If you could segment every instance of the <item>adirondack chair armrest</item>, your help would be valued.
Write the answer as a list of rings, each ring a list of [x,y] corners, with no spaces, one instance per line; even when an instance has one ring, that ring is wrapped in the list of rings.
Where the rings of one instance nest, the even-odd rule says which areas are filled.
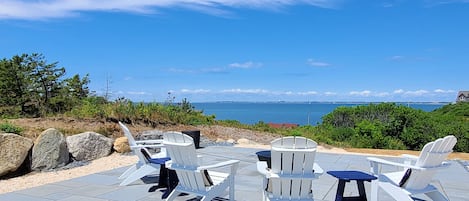
[[[197,169],[197,171],[205,170],[210,169],[218,168],[228,166],[232,166],[231,171],[232,169],[232,173],[235,173],[238,165],[240,161],[238,160],[227,160],[229,161],[225,161],[210,165],[203,166],[199,166]]]
[[[257,167],[257,171],[261,174],[265,176],[267,176],[269,172],[269,169],[266,161],[260,161],[256,162]]]
[[[314,174],[318,176],[322,175],[324,172],[324,170],[316,163],[314,163],[313,166]]]
[[[405,168],[411,168],[411,169],[420,171],[428,169],[429,168],[424,168],[408,164],[403,163],[399,163],[379,158],[373,157],[368,157],[367,160],[370,161],[371,169],[371,171],[375,174],[379,174],[381,169],[380,166],[383,165],[393,166]]]
[[[268,179],[271,178],[278,178],[279,176],[278,174],[271,172],[271,170],[268,166],[266,161],[259,161],[257,162],[256,163],[257,167],[257,171],[261,174],[266,178]]]

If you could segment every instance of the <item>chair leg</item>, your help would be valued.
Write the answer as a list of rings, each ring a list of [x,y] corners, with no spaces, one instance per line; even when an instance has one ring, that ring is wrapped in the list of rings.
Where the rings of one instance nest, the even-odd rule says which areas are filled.
[[[375,180],[371,181],[371,192],[370,197],[371,195],[370,200],[373,201],[378,201],[378,194],[379,186],[379,182]]]
[[[433,192],[424,193],[434,201],[449,201],[441,192],[437,191],[431,191]]]
[[[124,180],[120,183],[120,186],[125,186],[137,180],[154,172],[157,170],[156,168],[150,165],[144,165],[131,174]]]
[[[137,165],[135,164],[133,165],[126,170],[122,175],[120,175],[118,179],[122,179],[126,178],[133,172],[137,170]]]
[[[179,194],[180,192],[175,189],[174,189],[165,200],[166,201],[171,201],[175,199]]]
[[[235,188],[234,175],[232,175],[228,176],[230,177],[229,194],[229,198],[231,201],[235,201]]]

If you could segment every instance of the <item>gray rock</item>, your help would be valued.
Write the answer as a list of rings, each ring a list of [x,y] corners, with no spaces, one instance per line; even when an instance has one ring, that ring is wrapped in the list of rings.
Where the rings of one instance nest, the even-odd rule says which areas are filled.
[[[33,147],[32,156],[32,170],[47,170],[56,168],[64,166],[70,162],[69,153],[67,146],[66,139],[62,133],[56,129],[50,128],[41,133],[39,137],[37,138]]]
[[[111,153],[113,145],[113,140],[102,135],[98,133],[92,132],[83,133],[67,137],[66,141],[70,152],[74,159],[80,161],[87,161],[97,159],[102,157],[107,156]]]
[[[33,140],[29,139],[16,134],[6,133],[2,133],[4,134],[0,134],[0,176],[2,176],[15,171],[21,166],[27,157],[29,152],[33,145]]]

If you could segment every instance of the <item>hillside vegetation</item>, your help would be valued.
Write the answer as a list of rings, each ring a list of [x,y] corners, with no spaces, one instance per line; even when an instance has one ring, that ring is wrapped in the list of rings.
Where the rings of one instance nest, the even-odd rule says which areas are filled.
[[[130,124],[142,124],[155,128],[162,125],[219,125],[249,129],[285,135],[304,136],[315,140],[320,143],[344,147],[390,149],[420,150],[424,144],[437,138],[453,134],[458,140],[454,151],[469,152],[469,103],[465,102],[450,104],[431,112],[427,112],[393,103],[384,103],[350,107],[339,107],[323,117],[322,123],[316,126],[302,126],[291,129],[275,129],[262,122],[252,125],[242,124],[235,120],[216,121],[215,115],[205,116],[202,111],[196,110],[185,98],[178,102],[168,92],[168,98],[162,103],[135,103],[123,97],[110,101],[104,96],[98,96],[90,92],[87,86],[90,81],[87,75],[83,77],[75,75],[69,78],[65,77],[65,68],[58,66],[58,62],[48,64],[42,54],[24,54],[13,58],[0,60],[0,93],[4,95],[0,97],[0,114],[4,119],[34,117],[69,117],[77,119],[87,119],[87,121],[114,122],[120,121]],[[0,131],[23,134],[24,128],[5,120],[0,125]],[[117,131],[115,127],[96,128],[95,131],[108,136]],[[75,131],[64,131],[71,133]]]

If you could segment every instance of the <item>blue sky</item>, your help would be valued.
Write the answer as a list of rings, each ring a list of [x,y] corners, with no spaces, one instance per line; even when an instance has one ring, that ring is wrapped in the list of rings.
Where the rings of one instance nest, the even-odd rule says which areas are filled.
[[[109,0],[105,1],[89,0],[0,0],[0,58],[7,58],[24,53],[42,53],[49,63],[57,61],[61,67],[66,67],[68,77],[75,74],[85,75],[89,73],[91,81],[89,88],[101,96],[107,88],[112,94],[112,98],[125,97],[135,101],[166,101],[169,92],[178,101],[185,97],[191,102],[222,101],[439,101],[454,101],[459,90],[469,90],[469,0],[243,0]]]

